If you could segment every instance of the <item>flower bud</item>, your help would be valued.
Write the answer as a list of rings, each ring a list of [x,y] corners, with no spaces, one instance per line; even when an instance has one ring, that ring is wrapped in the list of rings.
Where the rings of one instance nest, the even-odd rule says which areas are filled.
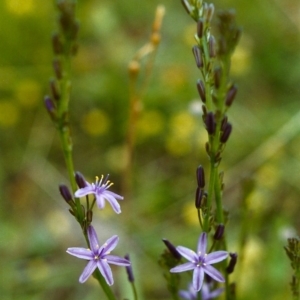
[[[63,45],[60,37],[58,33],[54,33],[52,37],[52,43],[53,51],[55,55],[59,55],[63,53]]]
[[[70,204],[70,202],[73,202],[73,199],[71,194],[67,186],[63,184],[59,185],[59,190],[62,196],[67,203]]]
[[[196,45],[194,47],[193,45],[192,51],[194,55],[197,67],[200,68],[204,67],[203,66],[203,62],[202,55],[200,48]]]
[[[217,90],[220,86],[221,82],[222,71],[220,67],[217,67],[214,71],[214,83]]]
[[[177,251],[175,246],[170,242],[166,239],[162,239],[162,240],[168,249],[175,259],[179,259],[177,260],[181,259],[181,254]]]
[[[199,95],[203,103],[207,102],[206,101],[205,86],[202,80],[199,79],[197,82],[197,87]]]
[[[196,171],[196,175],[197,179],[198,187],[203,188],[204,188],[205,184],[205,181],[204,170],[202,166],[203,165],[199,165]]]
[[[232,85],[228,91],[226,97],[225,102],[226,106],[230,107],[235,98],[237,91],[237,87],[236,85]]]
[[[218,240],[222,239],[224,232],[225,228],[224,224],[219,224],[216,229],[214,236],[214,239],[217,240]]]
[[[60,93],[57,85],[55,80],[52,78],[50,81],[50,88],[52,95],[54,99],[54,100],[58,101],[60,98]]]
[[[208,43],[209,43],[209,56],[212,58],[216,56],[216,43],[215,39],[213,35],[210,35]]]
[[[53,66],[54,72],[56,76],[56,78],[60,80],[60,78],[61,80],[63,75],[62,71],[62,67],[61,60],[57,58],[56,57],[53,61]]]
[[[229,256],[230,256],[230,260],[229,264],[226,269],[227,273],[230,274],[234,271],[235,266],[237,262],[237,257],[238,257],[237,253],[230,253]]]
[[[130,282],[134,282],[134,277],[132,268],[131,264],[128,266],[126,266],[126,270],[128,278],[129,283]],[[130,262],[130,259],[129,254],[127,254],[123,257]]]
[[[207,131],[208,131],[209,135],[213,135],[215,133],[216,125],[215,118],[213,112],[208,112],[206,116],[205,122]]]
[[[221,143],[225,143],[227,142],[232,131],[232,127],[231,123],[227,123],[220,137],[220,141]]]
[[[197,187],[195,197],[195,207],[198,209],[200,209],[202,205],[203,191],[204,190],[199,187]]]
[[[46,97],[45,95],[44,102],[46,109],[48,112],[52,120],[55,120],[56,118],[56,108],[55,104],[51,98],[51,97],[47,95]]]
[[[201,39],[203,37],[204,23],[202,19],[199,19],[197,23],[197,36]]]
[[[205,13],[206,21],[207,22],[211,22],[214,12],[215,8],[214,9],[214,5],[215,4],[211,3],[209,4],[208,5]]]
[[[75,180],[79,188],[83,188],[87,186],[86,181],[84,177],[81,173],[77,171],[75,174]]]

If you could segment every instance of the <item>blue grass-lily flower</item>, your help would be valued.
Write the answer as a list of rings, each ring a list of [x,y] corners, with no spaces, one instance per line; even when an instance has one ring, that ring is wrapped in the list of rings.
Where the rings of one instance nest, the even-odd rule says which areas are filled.
[[[90,245],[90,249],[74,247],[75,248],[68,248],[66,252],[70,254],[79,258],[84,259],[89,261],[82,273],[79,279],[79,283],[83,283],[92,275],[96,268],[98,268],[108,285],[112,285],[114,281],[113,278],[111,269],[109,264],[112,264],[122,266],[130,266],[130,261],[121,257],[110,255],[110,251],[111,251],[116,247],[119,240],[118,236],[116,235],[110,238],[100,247],[97,235],[93,227],[89,225],[87,232]]]
[[[199,238],[197,248],[197,253],[196,253],[188,248],[181,246],[176,247],[176,249],[182,256],[186,258],[189,262],[183,264],[175,267],[170,270],[170,272],[175,273],[187,271],[194,270],[193,275],[193,287],[196,291],[200,290],[203,284],[204,276],[204,272],[208,275],[213,279],[219,282],[225,282],[225,280],[221,273],[210,265],[219,262],[227,258],[229,252],[225,251],[216,251],[208,254],[206,253],[207,243],[207,233],[202,233]]]
[[[96,198],[96,202],[98,207],[101,209],[103,209],[105,205],[105,199],[109,202],[113,209],[117,214],[121,213],[120,205],[119,204],[117,200],[121,200],[125,199],[121,196],[108,190],[111,186],[114,183],[112,183],[108,180],[103,180],[103,176],[102,175],[100,180],[97,176],[95,183],[89,184],[91,183],[86,182],[86,187],[78,189],[75,193],[75,197],[79,197],[78,198],[86,196],[89,194],[94,194]]]
[[[200,292],[195,290],[192,284],[189,285],[189,289],[187,290],[180,290],[179,292],[179,296],[187,300],[197,300],[198,298],[198,293],[201,293],[201,299],[204,300],[210,300],[217,297],[218,296],[222,293],[224,289],[223,288],[219,288],[212,291],[209,289],[211,288],[210,284],[204,282],[203,284]]]

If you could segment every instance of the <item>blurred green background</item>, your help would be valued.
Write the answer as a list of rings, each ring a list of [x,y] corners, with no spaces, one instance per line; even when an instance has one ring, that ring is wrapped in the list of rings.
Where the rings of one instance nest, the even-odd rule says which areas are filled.
[[[123,213],[119,216],[114,215],[110,207],[95,213],[94,224],[102,241],[114,234],[119,234],[121,240],[114,253],[120,255],[130,253],[141,299],[168,299],[168,294],[157,261],[164,248],[161,238],[166,237],[175,244],[194,248],[199,234],[197,215],[194,209],[195,169],[200,163],[208,169],[208,161],[204,148],[206,137],[199,114],[199,101],[195,83],[199,76],[191,50],[196,25],[182,7],[179,0],[130,0],[126,1],[88,0],[78,2],[78,17],[81,23],[78,54],[73,61],[73,81],[71,111],[75,165],[90,181],[97,175],[109,173],[114,184],[112,191],[122,194],[123,153],[128,114],[128,83],[127,66],[136,51],[148,40],[156,6],[161,3],[167,8],[162,28],[162,40],[157,53],[154,71],[137,128],[137,143],[134,161],[133,196],[121,203]],[[233,7],[237,10],[237,22],[243,26],[243,35],[232,61],[232,77],[239,86],[238,96],[228,115],[235,128],[226,148],[221,166],[225,173],[224,201],[231,214],[227,230],[229,252],[238,251],[241,224],[245,224],[247,233],[244,260],[231,279],[238,278],[237,289],[238,299],[283,299],[290,296],[289,287],[292,271],[283,249],[287,237],[297,234],[300,224],[299,212],[300,130],[300,2],[296,0],[215,0],[216,10]],[[56,11],[52,1],[26,0],[2,0],[0,4],[0,240],[0,295],[3,300],[36,299],[105,299],[93,279],[82,285],[77,282],[85,263],[64,253],[67,247],[86,245],[79,227],[68,213],[67,207],[59,195],[58,184],[68,182],[58,137],[43,105],[43,96],[49,93],[48,80],[52,75],[51,33],[56,29]],[[132,299],[124,270],[116,267],[114,290],[124,298]],[[243,181],[253,179],[256,187],[245,199],[243,195]],[[249,210],[246,218],[241,209],[242,202]]]

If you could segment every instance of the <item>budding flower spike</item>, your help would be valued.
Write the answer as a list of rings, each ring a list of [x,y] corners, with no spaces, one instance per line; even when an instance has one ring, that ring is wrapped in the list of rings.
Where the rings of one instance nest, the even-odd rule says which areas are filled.
[[[92,275],[96,268],[98,268],[108,285],[112,285],[114,282],[111,269],[109,264],[112,264],[122,266],[130,266],[130,261],[121,257],[110,255],[110,251],[111,251],[116,247],[119,240],[117,234],[110,238],[100,247],[97,235],[93,227],[89,225],[87,232],[90,245],[90,249],[74,247],[75,248],[68,248],[66,252],[70,254],[79,258],[84,259],[89,261],[82,273],[79,279],[79,283],[83,283]]]
[[[207,243],[207,233],[202,233],[199,238],[198,243],[197,249],[197,253],[188,248],[181,246],[176,247],[176,250],[185,258],[190,261],[178,266],[171,269],[170,272],[175,273],[187,271],[194,270],[193,275],[193,287],[196,291],[200,290],[203,284],[204,276],[204,272],[208,275],[213,279],[219,282],[225,282],[225,280],[221,273],[210,265],[222,261],[228,257],[228,251],[216,251],[208,254],[206,253]]]
[[[81,188],[75,192],[75,197],[79,198],[82,197],[86,196],[90,194],[94,194],[96,198],[97,206],[102,210],[105,206],[105,199],[109,202],[113,209],[117,214],[121,213],[120,205],[119,204],[117,200],[122,200],[125,198],[121,196],[108,190],[113,184],[113,183],[108,180],[107,181],[108,175],[103,181],[103,175],[102,175],[100,180],[96,175],[96,179],[95,183],[89,184],[91,183],[86,182],[86,187]]]

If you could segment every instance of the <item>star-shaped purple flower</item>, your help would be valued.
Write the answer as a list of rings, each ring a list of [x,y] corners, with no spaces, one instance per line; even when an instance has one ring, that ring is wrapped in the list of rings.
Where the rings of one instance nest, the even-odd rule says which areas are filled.
[[[112,183],[108,180],[106,180],[107,178],[104,180],[102,175],[100,180],[97,176],[95,183],[89,184],[91,183],[86,182],[86,187],[82,188],[81,188],[75,192],[75,197],[79,197],[78,198],[86,196],[89,194],[94,194],[96,198],[97,206],[101,209],[103,209],[105,205],[105,199],[109,202],[113,209],[117,214],[121,213],[120,205],[119,204],[117,200],[121,200],[125,199],[121,196],[108,190],[111,186],[114,183]]]
[[[219,282],[225,282],[225,280],[221,273],[210,265],[219,262],[227,258],[229,252],[225,251],[218,251],[206,254],[207,242],[207,233],[202,233],[199,238],[197,248],[197,253],[185,247],[181,246],[176,247],[176,250],[185,258],[190,261],[188,262],[173,268],[169,271],[174,273],[187,271],[190,270],[194,270],[193,275],[193,288],[198,292],[201,288],[203,283],[204,277],[204,273],[208,274],[211,278]]]
[[[224,289],[223,288],[219,288],[212,291],[210,291],[211,287],[210,284],[204,282],[202,286],[202,288],[200,292],[201,294],[201,299],[204,300],[210,300],[217,297],[218,296],[222,293]],[[199,291],[196,291],[191,283],[188,290],[180,290],[179,292],[179,296],[187,300],[197,300]]]
[[[75,248],[68,248],[66,252],[70,254],[79,258],[89,260],[79,279],[79,283],[83,283],[92,275],[97,267],[105,279],[108,285],[112,285],[114,281],[111,270],[109,264],[112,264],[122,266],[130,266],[130,261],[121,257],[108,254],[116,247],[119,240],[118,236],[116,235],[110,238],[100,247],[97,235],[93,227],[89,225],[87,232],[90,245],[90,249],[74,247]]]

